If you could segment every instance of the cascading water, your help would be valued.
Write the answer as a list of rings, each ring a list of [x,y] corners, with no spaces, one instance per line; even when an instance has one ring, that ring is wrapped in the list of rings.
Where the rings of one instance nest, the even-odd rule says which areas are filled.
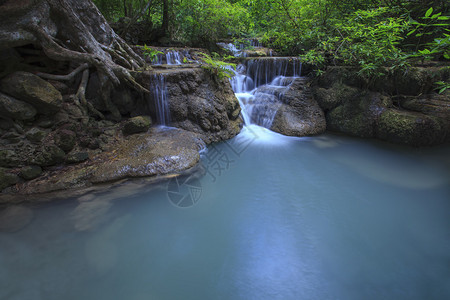
[[[175,50],[170,50],[165,54],[166,56],[166,61],[168,65],[182,64],[182,60],[180,52],[179,52]]]
[[[151,89],[153,92],[153,97],[155,105],[156,111],[156,115],[158,124],[163,125],[168,125],[170,121],[170,114],[168,100],[168,96],[166,84],[163,74],[155,74],[153,78]]]
[[[270,129],[273,121],[278,110],[282,103],[283,95],[296,78],[300,77],[301,73],[301,62],[296,58],[279,58],[264,58],[247,60],[246,63],[238,66],[235,72],[236,75],[231,79],[231,85],[240,103],[245,125],[258,125]]]

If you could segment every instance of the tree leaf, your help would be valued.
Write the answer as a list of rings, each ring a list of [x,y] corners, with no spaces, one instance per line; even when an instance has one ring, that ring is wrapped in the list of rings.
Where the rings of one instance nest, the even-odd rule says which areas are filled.
[[[432,13],[433,11],[433,7],[431,7],[426,11],[425,16],[425,17],[429,17]]]

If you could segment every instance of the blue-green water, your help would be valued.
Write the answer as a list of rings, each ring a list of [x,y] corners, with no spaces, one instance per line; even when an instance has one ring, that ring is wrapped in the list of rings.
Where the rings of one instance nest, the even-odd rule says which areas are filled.
[[[232,141],[211,146],[203,156],[204,171],[197,182],[192,176],[193,187],[182,186],[179,191],[195,202],[194,206],[179,208],[169,201],[167,183],[150,186],[140,181],[133,181],[107,191],[97,191],[80,197],[38,206],[13,207],[1,213],[0,231],[0,299],[131,299],[378,299],[450,299],[450,164],[449,147],[413,149],[364,140],[328,135],[311,138],[289,138],[263,132],[254,126],[252,133],[246,128],[243,133]],[[5,216],[15,212],[20,218],[9,224]]]

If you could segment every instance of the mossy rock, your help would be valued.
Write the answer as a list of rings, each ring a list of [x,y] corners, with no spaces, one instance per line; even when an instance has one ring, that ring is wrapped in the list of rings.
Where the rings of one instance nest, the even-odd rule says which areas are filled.
[[[445,140],[446,136],[446,132],[441,126],[440,122],[434,117],[415,112],[407,111],[403,111],[395,109],[390,109],[382,113],[379,122],[377,137],[381,139],[392,142],[406,144],[416,146],[423,146],[439,144]]]
[[[11,150],[0,150],[0,167],[14,167],[19,165],[23,162],[22,161],[15,151]]]
[[[39,143],[47,136],[47,132],[35,127],[31,128],[26,134],[26,138],[30,141],[34,143]]]
[[[40,175],[42,174],[42,168],[39,166],[34,165],[30,165],[30,166],[23,167],[20,172],[21,177],[27,180],[30,180],[36,178]]]
[[[73,149],[76,143],[76,135],[73,131],[65,129],[61,129],[63,130],[58,130],[55,137],[55,144],[64,151],[68,152]]]
[[[1,93],[0,94],[0,115],[17,120],[29,120],[34,118],[37,112],[35,108],[31,105],[27,103]]]
[[[32,163],[36,165],[43,166],[49,166],[54,165],[60,163],[64,161],[65,153],[62,149],[55,145],[47,145],[42,148],[40,152],[38,152],[36,156],[32,159]]]
[[[8,169],[0,167],[0,191],[7,187],[8,187],[18,182],[19,181],[19,177],[16,174],[10,173]]]
[[[35,75],[27,72],[18,71],[11,74],[4,78],[0,83],[0,87],[3,92],[32,105],[41,113],[46,115],[50,115],[59,111],[62,104],[62,95],[56,88],[46,81]]]
[[[127,120],[124,125],[122,131],[124,135],[128,135],[138,133],[145,132],[150,128],[151,124],[151,118],[148,116],[136,116],[138,117],[134,117]]]

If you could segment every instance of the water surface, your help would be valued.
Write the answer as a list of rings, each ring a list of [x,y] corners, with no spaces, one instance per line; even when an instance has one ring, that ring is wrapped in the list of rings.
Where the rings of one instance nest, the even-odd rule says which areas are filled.
[[[124,184],[112,190],[99,191],[76,198],[42,205],[11,208],[21,218],[7,225],[4,217],[0,225],[0,299],[132,299],[450,299],[450,166],[449,147],[424,148],[418,149],[395,146],[383,143],[328,135],[312,138],[290,138],[271,133],[259,127],[249,126],[236,138],[228,142],[212,145],[203,156],[203,172],[198,176],[181,178],[179,193],[188,196],[179,208],[171,201],[167,191],[174,192],[174,182],[148,186],[138,180]]]

